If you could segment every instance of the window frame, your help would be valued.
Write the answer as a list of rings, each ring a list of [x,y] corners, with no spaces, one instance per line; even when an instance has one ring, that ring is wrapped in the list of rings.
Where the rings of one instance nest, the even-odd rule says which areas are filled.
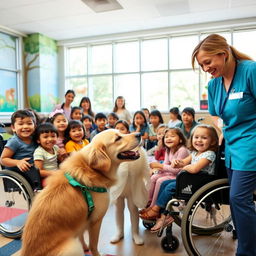
[[[24,91],[25,91],[23,79],[23,69],[24,71],[23,62],[23,51],[22,53],[23,45],[23,37],[24,35],[12,32],[6,29],[0,29],[0,33],[6,34],[6,35],[15,37],[16,38],[15,47],[16,52],[15,55],[16,63],[16,67],[15,69],[7,68],[2,68],[0,65],[0,70],[4,71],[13,72],[16,74],[16,95],[17,105],[16,103],[17,110],[20,109],[24,108],[24,97],[26,96]],[[13,112],[5,112],[1,111],[0,114],[0,122],[10,124],[10,118]]]
[[[171,100],[171,95],[172,85],[170,79],[170,73],[173,71],[185,71],[192,70],[194,69],[185,67],[177,68],[170,68],[170,42],[171,38],[178,37],[196,36],[198,39],[198,43],[202,38],[202,36],[206,34],[217,33],[226,33],[230,35],[231,41],[231,45],[233,45],[233,34],[235,33],[247,31],[256,31],[256,25],[249,28],[241,27],[232,28],[228,27],[220,29],[206,30],[199,30],[194,32],[166,34],[147,37],[131,37],[126,40],[113,39],[108,41],[104,40],[104,42],[95,42],[94,44],[92,38],[90,43],[79,44],[79,47],[83,46],[87,48],[88,55],[87,60],[87,68],[89,69],[89,58],[90,47],[95,45],[106,44],[112,44],[112,73],[96,74],[99,75],[112,75],[112,82],[113,90],[112,99],[113,105],[116,98],[118,96],[115,91],[115,76],[128,74],[139,74],[140,78],[140,100],[139,104],[140,108],[150,106],[144,106],[142,94],[143,94],[142,75],[146,73],[163,72],[168,72],[168,91],[165,93],[168,93],[168,109],[162,110],[160,111],[167,112],[173,106]],[[167,38],[167,55],[168,65],[167,69],[161,70],[152,70],[148,71],[142,70],[142,49],[142,43],[147,40],[153,40],[162,39]],[[115,53],[116,55],[115,46],[119,43],[128,43],[131,42],[139,42],[139,72],[116,72],[115,63]],[[202,78],[202,72],[199,67],[196,67],[194,71],[198,77],[197,98],[199,102],[197,103],[198,108],[194,107],[197,112],[208,112],[208,110],[200,110],[200,101],[207,90],[207,84],[203,84],[206,82]],[[88,94],[84,96],[90,97],[91,91],[88,81]],[[86,77],[88,79],[93,75],[89,73]],[[68,77],[64,73],[65,82]],[[103,111],[106,112],[111,111],[111,109]],[[66,90],[70,88],[65,87]],[[70,48],[71,46],[67,46]]]

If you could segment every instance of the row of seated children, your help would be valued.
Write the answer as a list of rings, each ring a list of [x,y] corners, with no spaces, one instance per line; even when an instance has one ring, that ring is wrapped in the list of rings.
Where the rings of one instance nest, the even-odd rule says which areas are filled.
[[[83,124],[78,120],[71,119],[69,122],[62,110],[57,110],[49,115],[48,121],[37,125],[38,121],[38,118],[33,111],[26,109],[28,110],[17,110],[11,117],[11,127],[14,133],[14,135],[7,143],[1,155],[1,164],[7,168],[14,170],[17,168],[21,171],[28,171],[33,164],[40,170],[41,177],[44,178],[52,174],[52,170],[56,170],[58,167],[58,163],[62,162],[71,152],[76,151],[86,146],[93,137],[98,133],[110,127],[114,128],[115,118],[106,126],[107,122],[107,118],[105,114],[101,113],[97,113],[95,117],[95,123],[97,126],[94,130],[90,132],[90,137],[86,140],[86,132],[87,128],[86,121],[86,117],[83,121]],[[144,121],[144,115],[142,111],[138,111],[135,117],[136,127],[132,123],[129,128],[130,131],[140,131],[139,127],[145,127],[141,125]]]
[[[214,173],[216,153],[218,146],[218,136],[216,131],[212,126],[201,124],[196,126],[193,130],[190,138],[188,147],[186,147],[187,143],[186,138],[180,128],[164,128],[163,126],[158,129],[158,137],[160,142],[156,151],[155,152],[156,160],[161,155],[162,158],[164,151],[164,162],[158,162],[160,161],[149,163],[152,171],[151,182],[149,193],[149,199],[147,207],[144,209],[140,210],[140,217],[145,220],[156,220],[156,224],[151,229],[152,232],[158,232],[161,228],[166,226],[173,222],[173,218],[170,216],[166,216],[162,213],[168,202],[172,198],[175,193],[177,174],[182,170],[195,174],[201,171],[207,171],[210,175]]]
[[[67,124],[67,120],[62,114],[58,114],[56,118],[52,120],[54,124],[45,122],[36,126],[36,119],[34,113],[28,110],[17,110],[11,117],[11,127],[14,134],[7,142],[1,155],[1,164],[7,168],[14,171],[17,170],[24,172],[28,172],[34,164],[39,169],[42,179],[52,174],[52,171],[58,169],[58,163],[62,161],[67,157],[71,150],[68,150],[69,139],[78,140],[78,134],[72,134],[73,128],[73,124],[71,123]],[[82,144],[81,141],[77,141],[78,145],[85,145],[90,142],[82,140]],[[68,142],[66,145],[68,147],[64,147],[64,137]],[[83,132],[80,137],[84,137]]]
[[[68,120],[65,116],[62,110],[57,110],[49,115],[48,121],[52,123],[57,130],[57,135],[58,135],[56,144],[58,147],[58,161],[61,162],[70,152],[78,150],[83,147],[98,133],[108,128],[113,128],[115,123],[118,119],[118,116],[114,113],[110,113],[107,118],[106,115],[102,113],[97,113],[95,116],[95,126],[93,126],[94,122],[92,118],[88,115],[82,118],[83,126],[78,120],[83,114],[77,114],[76,107],[72,111],[74,119],[68,122]],[[11,159],[13,155],[16,160],[16,152],[15,146],[19,145],[16,141],[18,137],[22,138],[27,146],[28,150],[34,151],[35,143],[43,144],[40,141],[41,133],[45,133],[45,129],[49,129],[49,125],[45,128],[38,126],[36,134],[36,141],[32,143],[31,135],[32,136],[36,128],[36,124],[39,120],[35,112],[28,109],[23,111],[21,110],[14,113],[11,119],[12,128],[15,134],[15,135],[7,144],[1,158],[2,164],[7,167],[17,166],[22,171],[26,170],[30,167],[32,159],[32,153],[28,152],[29,159],[26,157],[21,158],[18,153],[18,158],[23,159],[22,161],[15,161]],[[148,124],[146,117],[143,111],[136,111],[133,117],[133,120],[129,127],[129,132],[140,132],[143,139],[147,140],[149,137],[148,144],[152,143],[152,144],[157,146],[157,142],[162,140],[157,140],[156,132],[163,124],[163,119],[161,113],[157,110],[153,110],[149,115],[150,124]],[[21,134],[22,129],[18,129],[23,123],[31,127],[26,131],[28,131],[26,136]],[[21,150],[21,155],[26,155],[27,150]],[[176,115],[176,119],[178,116],[178,110],[174,108]],[[45,177],[47,172],[42,171],[42,175]],[[33,116],[26,116],[26,113],[31,113]],[[36,162],[37,167],[42,168],[38,162]],[[56,134],[56,130],[51,133]]]
[[[147,108],[144,108],[140,111],[136,111],[133,116],[132,120],[130,123],[130,131],[137,131],[141,133],[143,138],[146,142],[146,149],[149,149],[153,147],[157,144],[156,131],[159,125],[164,123],[162,116],[159,110],[154,110],[150,112]],[[79,120],[83,122],[86,129],[86,136],[88,140],[90,137],[90,133],[98,126],[94,123],[96,120],[96,116],[84,115],[82,107],[74,107],[71,109],[70,120]],[[170,120],[168,123],[168,127],[173,127],[181,123],[181,116],[177,107],[175,107],[170,109]],[[107,115],[107,119],[106,128],[113,128],[116,121],[119,120],[119,116],[116,112],[112,112]],[[55,111],[59,111],[58,109]]]

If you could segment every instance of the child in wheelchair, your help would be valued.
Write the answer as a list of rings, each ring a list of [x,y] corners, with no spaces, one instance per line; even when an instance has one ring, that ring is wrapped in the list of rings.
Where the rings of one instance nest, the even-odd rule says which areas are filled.
[[[206,172],[211,175],[214,174],[216,154],[218,147],[218,136],[216,130],[211,126],[202,124],[195,127],[192,132],[190,139],[190,146],[191,154],[187,157],[182,160],[173,160],[171,164],[172,168],[179,168],[192,174],[195,174],[201,171]],[[158,232],[162,228],[172,223],[174,220],[171,216],[163,214],[159,213],[164,209],[168,202],[172,198],[175,193],[176,184],[176,180],[174,179],[172,180],[167,180],[163,182],[160,188],[157,200],[155,205],[146,209],[147,213],[156,218],[160,215],[161,216],[157,220],[155,225],[151,229],[152,232]],[[143,219],[143,215],[139,216]]]
[[[175,179],[177,174],[180,172],[180,169],[175,167],[171,167],[171,162],[175,159],[182,159],[188,156],[189,152],[186,146],[186,139],[182,132],[180,128],[167,128],[164,133],[162,140],[163,145],[166,150],[165,154],[164,163],[154,162],[150,163],[150,165],[152,172],[150,188],[149,193],[149,197],[148,206],[153,206],[156,201],[160,187],[163,181],[173,179]],[[146,211],[143,208],[140,212],[142,218],[149,220],[155,219],[155,215],[150,211]]]
[[[34,189],[41,189],[41,185],[40,176],[39,172],[33,166],[33,154],[37,146],[33,139],[34,131],[35,133],[36,121],[34,115],[30,111],[26,110],[18,110],[12,114],[11,119],[11,127],[14,134],[7,142],[2,152],[1,157],[1,164],[7,169],[21,173],[24,176],[30,181]]]

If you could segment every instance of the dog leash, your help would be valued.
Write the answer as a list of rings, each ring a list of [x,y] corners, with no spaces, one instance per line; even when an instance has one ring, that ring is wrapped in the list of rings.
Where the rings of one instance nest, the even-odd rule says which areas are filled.
[[[77,181],[70,175],[68,173],[64,173],[65,177],[68,179],[69,183],[70,184],[74,187],[79,187],[83,195],[86,202],[87,202],[88,206],[89,215],[91,214],[94,209],[94,202],[91,194],[90,191],[96,192],[103,193],[107,192],[107,189],[103,187],[89,187],[81,184]]]

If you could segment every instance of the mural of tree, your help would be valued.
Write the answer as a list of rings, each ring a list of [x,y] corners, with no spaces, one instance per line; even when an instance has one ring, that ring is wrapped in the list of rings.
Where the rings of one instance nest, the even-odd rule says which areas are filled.
[[[40,63],[40,59],[42,55],[56,55],[57,53],[57,45],[55,41],[50,38],[49,38],[38,33],[34,34],[32,34],[27,36],[24,40],[24,62],[25,66],[24,77],[25,95],[29,96],[28,91],[28,79],[29,71],[36,69],[42,68],[47,69],[47,67],[46,66],[42,66],[38,63]],[[40,111],[40,95],[34,95],[33,98],[38,97],[39,97],[39,99],[34,99],[31,101],[27,96],[25,102],[26,106],[32,107],[33,109],[38,110]],[[38,86],[36,85],[31,85],[34,86]]]

